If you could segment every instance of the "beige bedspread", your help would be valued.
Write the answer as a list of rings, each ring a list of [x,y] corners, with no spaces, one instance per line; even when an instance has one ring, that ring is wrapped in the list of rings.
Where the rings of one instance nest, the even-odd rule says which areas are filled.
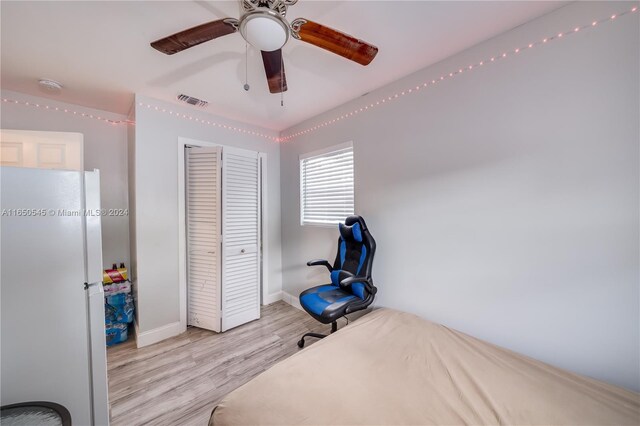
[[[577,375],[511,352],[410,314],[380,308],[276,365],[248,383],[229,394],[215,409],[210,424],[217,425],[380,425],[420,425],[499,424],[522,425],[585,425],[589,424],[640,425],[640,394]]]

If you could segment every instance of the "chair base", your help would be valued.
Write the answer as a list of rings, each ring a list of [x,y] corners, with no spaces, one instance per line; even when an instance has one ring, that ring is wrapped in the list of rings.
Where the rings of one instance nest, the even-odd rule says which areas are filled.
[[[329,336],[327,335],[316,333],[310,332],[305,334],[304,334],[301,339],[297,342],[297,344],[299,348],[303,348],[305,344],[305,337],[312,337],[320,339]],[[331,324],[331,332],[329,333],[333,333],[338,330],[337,329],[337,323],[338,322],[334,321]]]

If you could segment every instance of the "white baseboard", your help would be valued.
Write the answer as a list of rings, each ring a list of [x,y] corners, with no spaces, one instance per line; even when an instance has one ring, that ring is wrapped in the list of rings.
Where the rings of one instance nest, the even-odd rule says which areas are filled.
[[[280,291],[273,294],[268,294],[263,296],[263,305],[266,305],[282,300],[283,296],[283,293],[284,292]]]
[[[282,291],[282,300],[288,304],[300,310],[303,310],[302,306],[300,305],[299,298],[288,293],[284,291]]]
[[[176,336],[186,331],[184,326],[179,322],[175,322],[154,329],[142,332],[139,331],[137,323],[135,325],[136,342],[137,348],[141,348],[159,342],[168,338]]]

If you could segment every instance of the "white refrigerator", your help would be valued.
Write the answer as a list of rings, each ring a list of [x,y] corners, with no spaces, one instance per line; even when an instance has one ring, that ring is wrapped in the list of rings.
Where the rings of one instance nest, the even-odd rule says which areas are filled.
[[[2,405],[33,401],[48,401],[61,404],[70,411],[73,425],[107,425],[109,421],[102,270],[100,191],[99,171],[86,172],[6,167],[0,167],[1,253],[0,288],[1,310],[1,379],[0,396]]]

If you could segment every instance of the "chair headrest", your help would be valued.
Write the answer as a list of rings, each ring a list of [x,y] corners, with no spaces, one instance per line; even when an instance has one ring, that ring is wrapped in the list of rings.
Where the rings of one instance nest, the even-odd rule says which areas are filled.
[[[354,240],[358,242],[362,242],[362,235],[364,230],[366,230],[366,225],[363,219],[359,216],[349,216],[345,221],[345,224],[339,224],[339,228],[340,234],[343,240]]]

